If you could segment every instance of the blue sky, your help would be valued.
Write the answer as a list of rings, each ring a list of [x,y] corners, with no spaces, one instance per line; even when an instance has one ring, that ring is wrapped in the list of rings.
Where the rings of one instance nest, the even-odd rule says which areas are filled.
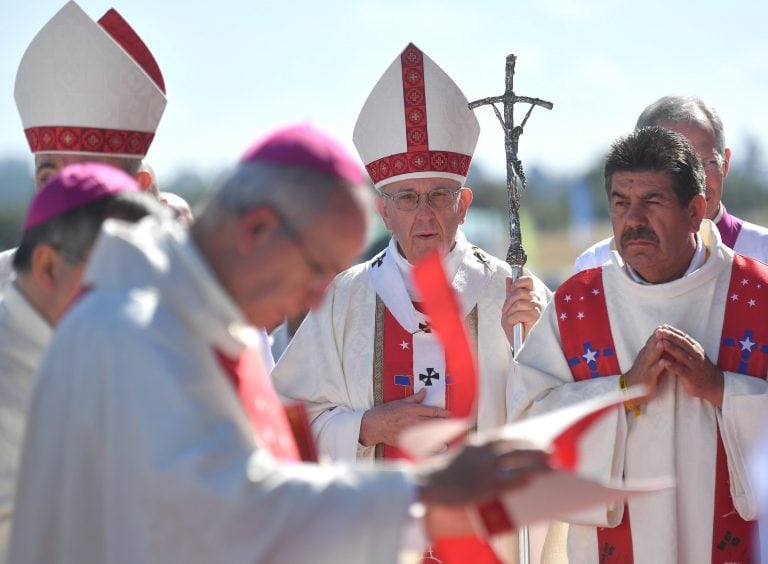
[[[641,108],[664,93],[697,94],[717,107],[726,125],[727,140],[738,160],[747,134],[768,142],[768,43],[764,29],[768,18],[768,3],[751,0],[720,2],[572,0],[430,1],[378,0],[303,2],[108,0],[80,0],[81,7],[95,20],[114,5],[150,46],[163,72],[169,95],[168,106],[148,158],[162,180],[189,164],[206,173],[231,164],[254,137],[279,123],[309,119],[333,132],[349,145],[357,113],[374,82],[410,40],[415,43],[452,76],[470,100],[502,93],[505,56],[517,54],[516,93],[549,99],[556,105],[552,111],[536,109],[521,140],[521,155],[527,167],[536,164],[557,172],[582,172],[603,154],[611,140],[631,129]],[[28,155],[13,97],[14,72],[26,46],[44,23],[65,3],[61,0],[0,0],[0,154]],[[489,107],[477,111],[482,130],[475,161],[503,175],[503,135]]]

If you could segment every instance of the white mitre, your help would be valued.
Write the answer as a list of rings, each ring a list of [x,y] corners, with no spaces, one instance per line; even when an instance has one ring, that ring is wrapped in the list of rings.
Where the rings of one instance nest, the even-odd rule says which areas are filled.
[[[443,177],[457,180],[464,185],[480,131],[476,117],[468,107],[468,101],[456,84],[440,67],[413,44],[409,44],[401,54],[388,68],[373,88],[360,113],[354,130],[353,141],[364,164],[376,188],[407,178]]]
[[[71,153],[142,158],[146,154],[166,105],[165,85],[159,68],[150,51],[128,23],[112,8],[96,23],[75,2],[69,1],[35,36],[23,56],[17,72],[15,88],[15,100],[32,153]]]

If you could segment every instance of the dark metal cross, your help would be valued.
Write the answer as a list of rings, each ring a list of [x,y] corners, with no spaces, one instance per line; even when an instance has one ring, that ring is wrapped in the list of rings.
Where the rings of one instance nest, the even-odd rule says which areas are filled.
[[[491,105],[505,133],[505,145],[507,180],[510,229],[510,244],[506,259],[508,264],[512,267],[513,279],[519,277],[526,262],[527,257],[523,248],[519,220],[520,199],[526,186],[526,179],[522,164],[518,156],[519,139],[535,105],[550,109],[554,108],[552,102],[525,96],[517,96],[514,92],[513,82],[515,69],[516,56],[512,54],[506,57],[505,92],[502,96],[488,97],[469,103],[469,108],[473,109],[485,105]],[[521,124],[514,126],[514,107],[515,103],[525,103],[531,104]],[[495,104],[503,103],[504,112],[502,116]],[[518,189],[517,178],[521,180],[521,189]]]
[[[523,247],[519,216],[520,200],[526,185],[526,179],[522,164],[518,156],[519,139],[535,105],[550,109],[554,108],[552,103],[541,99],[522,96],[517,96],[514,92],[513,82],[515,69],[516,56],[512,54],[506,57],[505,90],[504,95],[485,98],[469,103],[469,108],[473,110],[482,105],[491,105],[505,133],[505,149],[507,180],[510,242],[506,259],[511,268],[512,279],[517,280],[522,274],[527,258]],[[518,534],[519,560],[520,564],[530,564],[530,550],[527,527],[521,527]],[[514,107],[515,103],[529,103],[530,107],[520,125],[514,126]],[[513,329],[513,354],[516,356],[522,346],[522,327],[518,322]],[[495,104],[503,102],[504,112],[503,117]],[[522,183],[518,190],[517,177]]]
[[[419,380],[425,382],[425,386],[432,386],[432,379],[438,380],[440,376],[433,368],[426,368],[426,374],[419,374]]]

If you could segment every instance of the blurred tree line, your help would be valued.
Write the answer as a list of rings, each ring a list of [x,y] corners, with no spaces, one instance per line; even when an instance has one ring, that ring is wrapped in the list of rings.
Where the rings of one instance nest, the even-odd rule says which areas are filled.
[[[607,200],[603,186],[602,161],[598,161],[580,174],[552,174],[537,166],[527,166],[528,187],[522,199],[524,242],[528,250],[527,233],[543,234],[573,231],[573,229],[608,221]],[[768,224],[768,181],[762,148],[756,139],[748,139],[741,145],[742,151],[731,164],[723,199],[730,212],[757,223]],[[31,158],[0,158],[0,249],[17,245],[24,215],[33,192],[33,179],[31,173]],[[505,179],[488,173],[482,162],[474,162],[467,184],[473,188],[474,196],[473,209],[480,222],[489,223],[491,210],[498,210],[499,226],[503,226],[507,203]],[[220,173],[205,175],[186,170],[169,179],[160,178],[160,190],[173,192],[185,198],[193,206],[219,179]],[[486,249],[503,257],[505,252],[498,247]],[[598,239],[588,228],[586,232],[593,242]],[[589,242],[579,241],[576,245],[588,246]],[[504,228],[493,225],[502,235]],[[508,242],[500,241],[504,250]]]

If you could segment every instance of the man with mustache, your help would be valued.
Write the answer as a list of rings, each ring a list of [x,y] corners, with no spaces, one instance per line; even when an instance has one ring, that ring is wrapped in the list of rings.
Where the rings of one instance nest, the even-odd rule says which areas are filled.
[[[660,126],[683,135],[695,149],[703,165],[706,178],[706,208],[705,217],[715,223],[725,245],[737,252],[768,263],[768,229],[730,215],[721,201],[725,179],[728,173],[732,154],[731,149],[726,147],[722,121],[714,108],[699,98],[688,96],[665,96],[646,107],[637,120],[636,129],[649,126]],[[602,265],[609,260],[611,251],[615,249],[608,238],[595,244],[580,255],[574,265],[574,272]]]
[[[706,207],[704,170],[695,150],[682,135],[659,127],[642,128],[616,141],[607,157],[604,174],[616,250],[605,265],[580,272],[561,285],[519,354],[508,392],[513,417],[538,414],[615,389],[645,383],[648,394],[640,401],[628,403],[596,425],[581,444],[580,472],[602,480],[675,476],[677,488],[619,507],[607,507],[569,517],[568,548],[570,562],[749,562],[757,510],[754,490],[746,471],[745,455],[768,412],[768,322],[764,313],[768,298],[768,265],[735,253],[723,243],[716,225],[704,218]]]

